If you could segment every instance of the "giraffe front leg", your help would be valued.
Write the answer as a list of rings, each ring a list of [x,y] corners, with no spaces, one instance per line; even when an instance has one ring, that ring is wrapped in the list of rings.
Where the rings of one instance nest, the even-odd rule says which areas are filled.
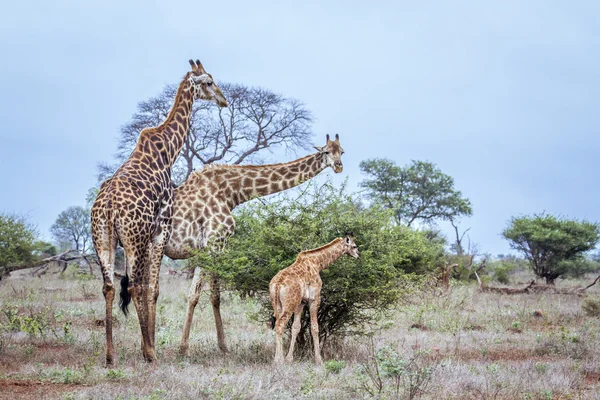
[[[292,333],[289,350],[286,359],[287,362],[293,362],[293,355],[295,343],[299,332],[301,327],[301,318],[304,307],[304,303],[302,301],[297,307],[294,313],[294,321],[292,327]]]
[[[319,335],[318,316],[318,311],[320,303],[320,297],[310,302],[309,308],[310,312],[310,322],[311,332],[313,340],[314,350],[315,363],[318,365],[322,365],[322,359],[320,353]]]
[[[216,328],[218,345],[219,349],[224,353],[227,353],[228,351],[226,344],[225,336],[221,314],[220,309],[220,284],[218,276],[214,273],[211,273],[210,281],[211,295],[210,299],[212,305]]]
[[[203,284],[203,274],[200,268],[195,268],[191,287],[189,288],[187,307],[182,337],[180,345],[179,352],[182,355],[187,355],[189,347],[189,337],[195,308],[198,302]]]

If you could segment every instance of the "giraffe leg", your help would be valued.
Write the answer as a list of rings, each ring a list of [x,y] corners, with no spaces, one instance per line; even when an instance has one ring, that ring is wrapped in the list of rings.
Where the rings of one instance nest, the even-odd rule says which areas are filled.
[[[106,345],[106,367],[114,366],[114,348],[112,334],[112,309],[115,291],[114,286],[114,264],[116,249],[116,239],[112,234],[109,223],[105,219],[92,227],[92,231],[94,246],[97,252],[103,278],[103,294],[105,298],[105,323]]]
[[[142,339],[142,351],[144,359],[149,362],[153,362],[156,358],[154,348],[151,344],[151,341],[149,336],[148,315],[149,289],[148,284],[135,284],[128,289],[135,306],[139,321]]]
[[[165,246],[169,238],[168,230],[169,228],[163,223],[154,239],[149,247],[149,253],[148,257],[150,265],[150,275],[148,311],[148,325],[150,342],[150,346],[154,349],[155,345],[156,313],[156,306],[159,295],[159,285],[160,269]]]
[[[149,244],[148,249],[149,283],[147,288],[148,316],[148,336],[150,341],[147,347],[155,355],[156,306],[159,295],[159,287],[160,269],[165,247],[170,237],[171,229],[172,208],[171,191],[162,202],[155,230]]]
[[[114,365],[114,348],[112,338],[112,309],[115,291],[113,284],[109,282],[105,282],[103,286],[103,292],[105,299],[106,306],[105,307],[106,312],[105,321],[106,343],[106,366],[110,367]]]
[[[189,348],[189,339],[194,310],[198,302],[203,284],[203,274],[199,268],[195,268],[193,278],[192,284],[189,290],[187,308],[182,338],[180,344],[179,353],[186,356]]]
[[[309,306],[310,316],[310,322],[311,332],[313,340],[314,350],[315,363],[318,365],[322,365],[322,359],[320,353],[319,335],[318,316],[318,311],[320,303],[320,297],[310,302]]]
[[[149,362],[155,361],[156,357],[154,347],[149,335],[149,316],[150,290],[149,279],[150,271],[145,267],[147,252],[147,247],[145,243],[139,243],[133,248],[124,243],[127,260],[130,266],[132,276],[130,277],[128,291],[136,309],[140,326],[142,351],[144,359]]]
[[[283,364],[284,360],[283,355],[283,342],[282,338],[283,332],[292,314],[284,308],[278,317],[275,324],[276,338],[276,349],[274,362],[277,364]]]
[[[293,355],[296,339],[301,327],[301,318],[304,307],[304,303],[302,301],[297,307],[294,313],[294,319],[292,327],[292,334],[290,344],[289,351],[286,358],[286,362],[293,362]]]
[[[228,350],[226,344],[225,335],[221,316],[220,307],[220,283],[217,274],[211,273],[210,281],[211,295],[210,299],[212,306],[215,321],[217,336],[218,346],[220,350],[225,354]]]

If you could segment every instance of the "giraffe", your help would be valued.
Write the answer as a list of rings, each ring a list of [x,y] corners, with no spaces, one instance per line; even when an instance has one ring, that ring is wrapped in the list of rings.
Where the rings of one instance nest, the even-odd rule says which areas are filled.
[[[163,123],[158,126],[142,130],[136,146],[127,160],[119,168],[112,177],[103,183],[91,210],[92,239],[100,264],[104,282],[103,289],[106,305],[106,366],[114,365],[114,351],[112,337],[112,305],[114,297],[114,261],[117,244],[121,244],[125,251],[128,267],[122,282],[127,288],[128,298],[123,308],[125,312],[128,301],[133,298],[141,329],[143,356],[147,362],[155,361],[154,338],[156,302],[159,294],[158,274],[164,249],[171,233],[172,204],[174,196],[171,178],[171,169],[188,135],[191,111],[194,100],[203,99],[216,103],[220,108],[229,105],[210,74],[206,72],[199,60],[189,60],[192,70],[187,72],[180,84],[171,110]]]
[[[301,326],[301,317],[305,302],[309,304],[311,331],[314,347],[315,364],[322,364],[320,352],[318,325],[317,315],[320,303],[320,295],[322,283],[319,273],[343,255],[347,254],[358,259],[360,255],[352,234],[348,234],[343,238],[337,238],[326,245],[318,248],[301,252],[297,257],[294,263],[276,274],[270,282],[269,287],[271,302],[275,313],[271,319],[271,326],[276,332],[276,344],[275,363],[283,363],[283,354],[282,335],[288,321],[293,313],[294,317],[289,351],[286,358],[288,362],[292,362],[295,342]]]
[[[338,134],[333,141],[327,134],[325,147],[315,146],[317,153],[286,163],[256,166],[250,165],[246,166],[212,165],[194,173],[180,186],[175,189],[175,197],[173,209],[173,227],[170,239],[165,249],[165,255],[173,259],[186,259],[192,256],[192,251],[205,248],[215,254],[219,253],[235,229],[235,221],[231,213],[235,207],[256,197],[261,197],[288,189],[309,180],[328,167],[332,167],[337,174],[343,171],[341,156],[344,152],[340,144]],[[186,355],[189,345],[189,337],[194,311],[199,299],[203,278],[200,268],[196,268],[191,286],[189,290],[187,309],[180,348],[180,353]],[[218,345],[222,352],[227,351],[220,309],[220,296],[218,280],[214,274],[210,277],[211,301],[216,326]]]

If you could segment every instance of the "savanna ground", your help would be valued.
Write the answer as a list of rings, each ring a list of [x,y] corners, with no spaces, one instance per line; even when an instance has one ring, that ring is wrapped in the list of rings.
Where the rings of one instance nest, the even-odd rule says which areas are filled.
[[[117,365],[112,369],[104,368],[104,303],[99,279],[83,279],[74,274],[63,276],[48,273],[39,279],[21,271],[0,284],[0,398],[118,399],[156,399],[215,398],[264,399],[313,398],[333,399],[368,398],[503,399],[600,399],[600,319],[585,314],[581,309],[585,298],[598,299],[600,291],[595,287],[588,290],[586,297],[540,293],[508,296],[478,292],[476,285],[455,284],[449,293],[422,292],[399,304],[393,313],[382,318],[370,337],[350,337],[328,343],[324,351],[325,365],[317,368],[306,353],[291,365],[275,367],[271,363],[274,353],[274,333],[253,317],[259,308],[258,301],[224,293],[222,306],[229,353],[223,356],[217,349],[212,313],[207,293],[203,294],[195,315],[189,357],[177,356],[189,282],[182,277],[162,276],[157,322],[158,364],[148,366],[141,358],[139,330],[135,313],[126,318],[115,308],[115,340]],[[563,286],[584,282],[567,281],[557,283]]]

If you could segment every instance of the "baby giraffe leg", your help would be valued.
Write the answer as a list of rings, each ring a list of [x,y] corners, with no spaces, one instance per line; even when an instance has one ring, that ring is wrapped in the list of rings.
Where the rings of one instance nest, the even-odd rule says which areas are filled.
[[[318,365],[322,365],[322,359],[320,354],[319,333],[318,320],[317,316],[320,303],[320,297],[315,300],[311,301],[309,306],[310,316],[310,324],[314,347],[314,351],[315,363]]]
[[[284,308],[280,314],[276,321],[275,327],[276,335],[276,350],[274,362],[277,364],[281,364],[284,362],[283,353],[283,345],[282,338],[283,332],[292,314]]]
[[[293,362],[293,355],[296,339],[301,327],[301,320],[302,312],[304,308],[304,304],[302,301],[297,307],[294,313],[294,319],[292,327],[292,333],[289,350],[286,359],[287,362]]]

